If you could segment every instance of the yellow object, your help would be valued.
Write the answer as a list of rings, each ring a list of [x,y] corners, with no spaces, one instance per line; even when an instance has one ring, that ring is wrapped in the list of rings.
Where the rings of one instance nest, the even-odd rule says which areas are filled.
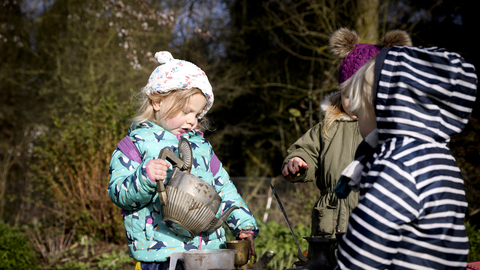
[[[134,259],[135,265],[135,269],[133,270],[142,270],[141,266],[141,262]]]

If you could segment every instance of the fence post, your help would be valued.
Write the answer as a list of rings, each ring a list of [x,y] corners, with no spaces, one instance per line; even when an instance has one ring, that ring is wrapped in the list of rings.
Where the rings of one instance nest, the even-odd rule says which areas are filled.
[[[270,188],[268,190],[268,196],[266,208],[263,218],[263,223],[267,223],[266,222],[268,218],[268,212],[271,206],[272,198],[272,192]],[[272,183],[274,180],[274,178],[272,178]]]

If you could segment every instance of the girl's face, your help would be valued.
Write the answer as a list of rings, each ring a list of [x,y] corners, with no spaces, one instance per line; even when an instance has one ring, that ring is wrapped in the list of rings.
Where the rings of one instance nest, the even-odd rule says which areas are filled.
[[[376,129],[377,125],[375,114],[373,111],[369,114],[359,113],[358,117],[351,112],[349,110],[350,100],[342,94],[341,93],[342,104],[343,108],[348,115],[353,119],[358,120],[358,123],[361,136],[364,138],[375,129]],[[371,116],[366,116],[369,115]]]
[[[350,112],[348,108],[350,104],[350,100],[341,93],[341,96],[342,106],[344,110],[352,119],[357,120],[357,116]]]
[[[377,128],[377,124],[375,114],[374,112],[370,112],[372,113],[368,114],[369,116],[363,114],[359,114],[358,119],[358,124],[361,136],[364,138],[374,130]]]
[[[191,96],[186,106],[176,115],[172,117],[168,118],[163,117],[159,119],[159,123],[163,128],[176,135],[180,135],[196,128],[198,123],[198,117],[202,112],[206,105],[206,97],[202,94],[198,93]],[[161,102],[153,102],[153,106],[155,111],[159,111],[160,115],[164,115],[165,113],[170,107],[175,105],[175,101],[168,99]]]

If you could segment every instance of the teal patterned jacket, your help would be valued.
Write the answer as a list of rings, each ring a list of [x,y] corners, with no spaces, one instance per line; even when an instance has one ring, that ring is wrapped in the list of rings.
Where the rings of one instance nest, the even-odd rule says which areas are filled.
[[[157,158],[162,148],[171,148],[178,157],[178,142],[181,137],[186,137],[192,146],[193,158],[192,173],[214,187],[223,200],[217,214],[217,218],[234,205],[240,207],[230,214],[226,222],[233,235],[237,237],[242,230],[254,231],[254,237],[258,236],[259,230],[256,220],[231,181],[227,172],[223,169],[210,144],[198,130],[179,135],[175,135],[152,122],[145,122],[128,129],[128,136],[136,147],[141,156],[137,159],[131,159],[118,148],[113,152],[109,170],[110,178],[108,189],[108,194],[113,202],[122,209],[125,230],[130,256],[138,261],[147,262],[165,262],[173,252],[180,252],[192,249],[216,249],[225,248],[225,231],[222,227],[212,232],[204,232],[192,238],[174,234],[162,221],[161,205],[156,190],[156,182],[149,179],[146,169],[148,161]],[[214,175],[211,167],[213,163],[219,164],[218,172]],[[167,172],[168,180],[172,171],[172,165]]]

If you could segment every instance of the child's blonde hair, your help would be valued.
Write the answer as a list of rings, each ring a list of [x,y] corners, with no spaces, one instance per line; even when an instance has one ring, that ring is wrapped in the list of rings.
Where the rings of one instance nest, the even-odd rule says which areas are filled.
[[[365,63],[356,73],[344,82],[339,85],[339,90],[350,102],[348,110],[355,115],[359,117],[363,116],[368,119],[375,119],[374,96],[374,73],[376,56],[374,58]]]
[[[321,132],[324,137],[330,140],[330,136],[328,135],[328,131],[333,123],[345,112],[343,108],[342,103],[340,92],[337,92],[327,97],[330,102],[330,104],[328,108],[325,112],[325,118],[324,118]]]
[[[161,118],[167,119],[175,116],[183,110],[189,103],[191,97],[196,94],[200,94],[204,96],[203,92],[198,88],[191,88],[187,89],[172,90],[167,92],[159,92],[151,94],[144,94],[142,91],[143,99],[135,116],[130,119],[133,125],[148,121],[158,124]],[[152,102],[163,102],[166,106],[170,106],[163,115],[159,115],[159,113],[154,110]],[[199,128],[203,130],[208,129],[209,123],[207,118],[203,117],[199,119]]]

